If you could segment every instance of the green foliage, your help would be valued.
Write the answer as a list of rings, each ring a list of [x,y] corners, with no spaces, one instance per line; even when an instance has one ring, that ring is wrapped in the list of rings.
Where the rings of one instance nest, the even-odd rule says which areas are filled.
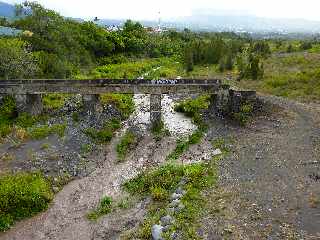
[[[169,136],[170,134],[170,132],[166,129],[165,128],[164,122],[161,119],[161,121],[154,123],[151,128],[151,131],[156,141],[160,141],[164,136]]]
[[[159,61],[156,59],[142,59],[144,60],[133,61],[117,64],[112,64],[104,66],[97,67],[95,70],[94,75],[95,78],[103,78],[124,79],[135,79],[139,77],[143,74],[150,71],[159,65]]]
[[[18,173],[20,174],[0,176],[0,181],[0,231],[4,231],[10,228],[10,226],[14,224],[15,221],[23,219],[31,216],[44,210],[48,208],[48,203],[52,200],[53,194],[50,186],[46,180],[41,174],[37,173]]]
[[[113,202],[111,197],[107,196],[106,196],[102,198],[97,209],[91,212],[87,215],[87,218],[92,221],[95,221],[102,216],[108,214],[112,211],[112,202]]]
[[[192,118],[195,123],[201,128],[205,127],[202,120],[201,115],[202,111],[208,109],[208,108],[210,104],[210,96],[208,95],[202,95],[194,99],[188,99],[177,104],[174,109],[175,111],[184,113],[188,116]]]
[[[93,128],[89,128],[85,130],[84,129],[84,133],[88,135],[90,137],[96,142],[100,144],[106,143],[110,142],[112,138],[115,131],[120,128],[120,120],[118,119],[111,119],[111,120],[106,122],[103,127],[102,129],[98,130]]]
[[[179,158],[183,153],[189,149],[190,145],[196,144],[200,142],[203,136],[203,130],[198,130],[189,136],[187,140],[178,140],[177,143],[176,148],[167,156],[167,160],[172,161],[179,159]]]
[[[42,100],[44,107],[47,111],[59,110],[60,109],[64,106],[66,100],[69,95],[65,94],[54,93],[52,94],[47,94],[43,96]]]
[[[245,126],[248,122],[252,116],[253,112],[253,108],[252,104],[248,103],[243,103],[241,106],[240,111],[235,113],[233,113],[233,117],[240,125]]]
[[[186,208],[179,212],[174,214],[175,221],[173,226],[166,231],[164,238],[169,237],[173,230],[178,230],[182,235],[183,239],[196,239],[196,228],[198,219],[201,213],[204,209],[206,203],[205,199],[201,193],[204,189],[212,186],[216,183],[217,177],[215,164],[213,161],[207,164],[178,165],[168,164],[157,169],[142,173],[133,179],[129,180],[124,184],[124,188],[132,195],[137,195],[142,197],[151,195],[154,200],[149,207],[148,213],[144,222],[135,234],[134,238],[138,238],[149,239],[151,236],[150,229],[152,225],[158,223],[161,217],[167,214],[165,209],[168,208],[170,194],[179,187],[179,183],[182,179],[187,183],[182,187],[186,190],[186,194],[182,197],[182,202]]]
[[[2,99],[0,107],[0,137],[4,137],[10,133],[11,131],[12,123],[16,114],[15,112],[16,110],[16,104],[14,99],[10,96],[6,96]]]
[[[29,134],[32,139],[40,140],[52,134],[56,134],[61,137],[63,137],[65,132],[66,126],[66,124],[57,124],[49,126],[47,125],[46,125],[34,127],[29,130]]]
[[[76,121],[76,123],[80,121],[80,116],[78,112],[73,112],[72,114],[72,118],[75,123]]]
[[[246,78],[255,80],[260,79],[263,77],[264,73],[264,67],[260,55],[251,53],[243,53],[237,57],[237,65],[239,73],[239,78],[241,79]]]
[[[122,138],[121,138],[119,143],[117,144],[116,149],[118,154],[118,158],[119,160],[123,160],[130,151],[136,146],[137,142],[137,138],[133,132],[131,131],[127,131]]]
[[[109,104],[114,106],[120,112],[122,119],[126,119],[134,112],[135,106],[133,99],[133,95],[131,94],[102,94],[100,97],[102,104],[107,105]]]
[[[31,78],[35,76],[38,70],[33,54],[28,50],[27,51],[28,46],[26,42],[18,39],[4,38],[0,38],[0,79],[10,79],[27,78]]]
[[[255,53],[265,58],[266,57],[271,54],[271,50],[269,45],[268,42],[264,41],[256,41],[251,48],[251,52],[254,53]]]

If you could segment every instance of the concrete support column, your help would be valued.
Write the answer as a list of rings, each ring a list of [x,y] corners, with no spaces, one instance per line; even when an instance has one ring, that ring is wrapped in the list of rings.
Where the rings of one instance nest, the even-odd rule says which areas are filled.
[[[152,125],[159,123],[161,120],[161,115],[162,117],[161,110],[161,105],[162,95],[160,94],[151,94],[150,97],[150,120]]]
[[[14,97],[16,104],[17,111],[18,113],[22,113],[27,111],[27,95],[25,94],[21,94],[17,95],[14,95]]]
[[[43,112],[42,95],[40,94],[27,94],[26,97],[26,109],[27,113],[31,114],[32,115],[38,115],[42,113]]]
[[[100,106],[100,99],[98,94],[84,94],[86,95],[82,95],[83,104],[83,108],[84,112],[85,112],[89,115],[95,115],[95,114],[98,110]]]
[[[31,115],[38,115],[42,113],[43,112],[42,95],[40,94],[18,94],[14,96],[18,113],[26,112],[30,114]]]

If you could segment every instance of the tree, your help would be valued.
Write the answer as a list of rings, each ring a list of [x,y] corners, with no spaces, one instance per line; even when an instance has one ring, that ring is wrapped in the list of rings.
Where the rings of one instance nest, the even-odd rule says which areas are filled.
[[[35,59],[32,53],[28,50],[26,42],[22,41],[18,39],[8,39],[4,38],[0,40],[0,78],[7,79],[30,78],[34,77],[38,71],[38,67],[36,63]]]

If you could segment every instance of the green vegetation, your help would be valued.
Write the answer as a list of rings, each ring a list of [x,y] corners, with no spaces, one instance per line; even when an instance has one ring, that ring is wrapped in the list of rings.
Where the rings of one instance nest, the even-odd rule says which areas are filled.
[[[90,212],[87,216],[88,219],[92,221],[95,221],[102,216],[107,214],[111,212],[112,210],[112,198],[107,196],[103,197],[99,204],[99,206],[94,211]]]
[[[135,107],[132,94],[102,94],[100,97],[102,104],[106,105],[110,104],[114,106],[119,112],[121,115],[122,119],[127,119],[130,115],[130,114],[134,112]]]
[[[252,104],[248,103],[243,103],[240,108],[240,111],[236,113],[232,113],[232,118],[237,121],[240,125],[245,126],[251,118],[253,114],[253,108]]]
[[[131,131],[127,131],[124,135],[120,140],[120,141],[116,147],[117,152],[118,154],[118,158],[120,161],[124,160],[127,154],[136,146],[137,142],[137,138],[135,134]]]
[[[60,137],[63,137],[65,132],[66,126],[66,124],[54,124],[56,125],[49,126],[47,125],[34,127],[29,130],[29,134],[32,139],[40,140],[52,134],[56,134]]]
[[[135,238],[150,239],[151,237],[151,230],[152,225],[158,223],[161,217],[168,214],[167,210],[169,203],[169,196],[178,188],[180,180],[184,179],[186,183],[184,186],[186,193],[181,200],[185,207],[182,211],[174,213],[174,216],[176,220],[173,225],[165,234],[165,240],[174,230],[178,230],[183,234],[182,239],[198,239],[196,232],[198,224],[198,220],[206,204],[205,199],[201,192],[205,189],[212,186],[216,183],[217,176],[215,162],[213,159],[210,163],[202,164],[194,164],[185,166],[181,165],[169,164],[152,171],[142,173],[135,178],[125,183],[124,187],[131,195],[137,195],[141,197],[152,196],[153,201],[149,208],[148,213],[144,222],[135,233]]]
[[[162,120],[158,122],[153,124],[151,128],[151,131],[153,135],[155,140],[158,141],[160,141],[163,137],[171,135],[170,134],[170,132],[166,129],[163,121]]]
[[[96,143],[101,144],[110,142],[112,138],[115,131],[120,128],[120,120],[118,119],[111,119],[111,120],[105,123],[102,129],[98,130],[93,128],[89,128],[84,131],[85,133],[86,134],[93,139]]]
[[[183,101],[175,106],[175,111],[185,113],[186,115],[187,116],[192,118],[195,124],[196,124],[201,128],[205,128],[201,115],[202,111],[208,109],[210,102],[211,97],[208,95],[202,95],[194,99],[188,99]]]
[[[167,160],[172,161],[179,159],[179,158],[183,153],[189,149],[190,145],[196,144],[200,142],[203,136],[203,132],[202,130],[198,130],[193,133],[193,134],[189,136],[187,140],[178,140],[177,143],[176,148],[167,156]]]
[[[14,222],[34,215],[46,209],[47,209],[49,202],[53,199],[53,194],[50,186],[46,179],[39,173],[18,173],[20,174],[0,176],[0,181],[0,231],[4,231],[10,228],[14,223]]]
[[[63,107],[67,97],[69,97],[69,95],[65,94],[53,93],[55,94],[47,94],[43,96],[42,100],[45,110],[49,111],[58,110],[62,108]]]

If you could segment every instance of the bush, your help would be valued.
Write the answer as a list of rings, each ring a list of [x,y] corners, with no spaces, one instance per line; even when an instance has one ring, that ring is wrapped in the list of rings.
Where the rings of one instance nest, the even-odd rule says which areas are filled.
[[[233,112],[233,117],[240,125],[245,126],[250,119],[252,115],[253,111],[253,107],[252,104],[248,103],[245,103],[241,105],[240,112],[234,113]]]
[[[131,94],[102,94],[100,97],[102,104],[107,105],[109,104],[114,106],[120,113],[122,118],[125,119],[127,118],[134,112],[135,106],[133,99],[133,95]]]
[[[115,118],[105,123],[103,128],[99,130],[93,128],[89,128],[84,131],[84,133],[88,135],[90,137],[95,141],[100,144],[110,142],[113,136],[114,131],[115,131],[120,128],[120,120]]]
[[[23,219],[29,217],[46,209],[47,209],[49,203],[53,198],[53,194],[50,186],[46,179],[39,173],[20,173],[13,175],[7,175],[0,177],[0,231],[4,231],[8,229],[15,221]]]
[[[94,221],[98,219],[98,218],[111,212],[112,210],[112,198],[107,196],[103,197],[99,204],[99,205],[96,210],[95,210],[87,215],[87,218],[90,220]]]
[[[52,134],[56,134],[61,137],[63,137],[65,132],[66,126],[65,124],[58,124],[50,126],[47,125],[35,127],[31,129],[30,128],[29,134],[32,139],[40,140]]]
[[[119,160],[123,160],[126,156],[128,152],[132,149],[133,149],[137,142],[137,138],[133,132],[129,131],[127,131],[123,137],[121,139],[119,143],[116,148],[118,155]]]

